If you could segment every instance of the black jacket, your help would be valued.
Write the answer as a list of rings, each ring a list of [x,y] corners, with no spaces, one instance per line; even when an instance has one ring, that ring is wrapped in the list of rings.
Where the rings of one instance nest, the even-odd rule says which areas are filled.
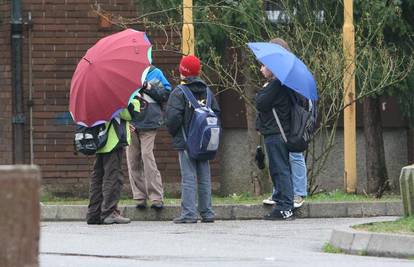
[[[287,135],[289,134],[290,122],[291,103],[288,92],[289,88],[281,84],[278,79],[273,79],[260,90],[256,95],[256,107],[258,111],[256,122],[256,128],[263,136],[275,134],[280,134],[280,131],[273,114],[272,109],[274,107],[276,111],[285,133]]]
[[[180,88],[176,87],[172,92],[167,103],[166,114],[166,125],[169,132],[173,138],[173,147],[178,150],[184,150],[186,147],[184,138],[182,132],[182,128],[184,125],[184,129],[188,129],[194,110]],[[188,77],[182,83],[189,88],[192,92],[197,100],[206,100],[206,90],[207,86],[204,81],[197,77]],[[218,104],[215,98],[213,96],[211,107],[219,118],[220,110]]]

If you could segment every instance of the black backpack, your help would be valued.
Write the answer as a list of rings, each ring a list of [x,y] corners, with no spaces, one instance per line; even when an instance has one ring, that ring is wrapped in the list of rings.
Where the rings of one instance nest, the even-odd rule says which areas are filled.
[[[286,136],[282,126],[277,115],[275,108],[272,109],[274,115],[282,135],[282,137],[286,143],[289,152],[302,152],[306,150],[313,136],[314,132],[316,128],[316,119],[317,113],[316,102],[311,100],[307,99],[301,95],[289,89],[289,96],[291,100],[291,110],[290,131],[288,136]]]
[[[95,154],[97,150],[105,146],[107,142],[108,136],[107,132],[110,128],[112,124],[112,120],[106,128],[104,123],[92,127],[88,127],[77,125],[75,131],[74,143],[75,155],[79,152],[85,155],[91,155]]]

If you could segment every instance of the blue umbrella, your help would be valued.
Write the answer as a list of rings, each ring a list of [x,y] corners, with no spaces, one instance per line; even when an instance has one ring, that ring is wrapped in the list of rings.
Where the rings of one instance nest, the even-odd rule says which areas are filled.
[[[247,44],[255,55],[257,59],[271,71],[281,82],[283,84],[309,99],[314,100],[318,100],[317,88],[315,80],[306,65],[298,58],[296,56],[279,45],[271,43],[259,42],[252,42]]]

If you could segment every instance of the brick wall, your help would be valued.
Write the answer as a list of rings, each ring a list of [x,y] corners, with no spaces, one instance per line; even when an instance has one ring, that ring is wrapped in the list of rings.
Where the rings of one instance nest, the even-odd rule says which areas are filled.
[[[10,5],[9,1],[0,1],[0,164],[12,164],[12,127],[11,123],[12,109],[11,102],[12,104],[11,87],[11,72],[10,49]]]
[[[102,30],[98,24],[98,18],[92,11],[91,5],[96,2],[92,0],[23,0],[23,17],[27,18],[27,12],[31,12],[33,21],[32,36],[32,53],[33,97],[34,102],[33,113],[34,163],[41,166],[42,172],[44,189],[58,194],[74,195],[86,195],[88,178],[92,167],[94,157],[74,156],[72,147],[73,133],[73,126],[68,112],[69,94],[71,78],[79,60],[92,45],[100,38],[121,29],[113,26],[108,30]],[[12,164],[11,129],[10,121],[11,115],[10,57],[9,26],[7,17],[3,22],[0,31],[1,35],[0,42],[2,61],[8,64],[0,64],[0,83],[1,87],[0,96],[0,155],[1,163]],[[170,135],[162,128],[156,138],[155,153],[157,163],[168,191],[176,191],[180,177],[177,153],[172,150]],[[108,0],[100,2],[103,9],[110,11],[113,15],[131,18],[135,16],[135,0]],[[175,69],[179,61],[179,55],[167,52],[154,52],[154,63],[166,72],[173,84],[175,83],[170,70]],[[29,96],[28,73],[28,29],[24,29],[25,36],[23,53],[24,75],[24,99],[26,104]],[[29,128],[26,123],[25,162],[30,163]],[[149,37],[154,44],[164,41],[162,33],[149,33]],[[213,180],[218,181],[218,165],[216,161],[213,165]],[[10,15],[10,4],[2,4],[0,10],[5,14]],[[25,111],[28,123],[30,118],[27,105]],[[128,174],[124,165],[124,175]],[[129,184],[126,177],[125,184]]]

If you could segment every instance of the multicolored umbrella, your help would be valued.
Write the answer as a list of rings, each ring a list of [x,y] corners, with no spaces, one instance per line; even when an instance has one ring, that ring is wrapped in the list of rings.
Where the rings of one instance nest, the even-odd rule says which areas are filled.
[[[127,107],[128,103],[142,86],[144,82],[151,63],[151,45],[145,33],[130,29],[110,35],[100,40],[92,47],[88,50],[77,66],[71,82],[69,109],[73,119],[78,124],[90,127],[108,121],[119,113],[123,108]]]

